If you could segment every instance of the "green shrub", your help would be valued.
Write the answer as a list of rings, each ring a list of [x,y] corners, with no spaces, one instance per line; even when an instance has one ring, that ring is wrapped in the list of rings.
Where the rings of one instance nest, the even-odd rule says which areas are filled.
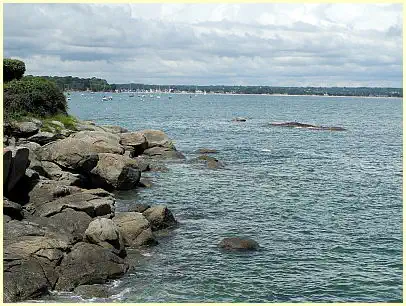
[[[15,117],[31,114],[36,116],[43,117],[59,114],[67,114],[67,103],[65,97],[62,92],[54,83],[39,77],[26,77],[20,80],[14,80],[4,84],[4,115],[5,119]]]
[[[3,74],[4,82],[8,82],[13,80],[16,79],[16,80],[21,79],[25,72],[25,63],[19,60],[11,59],[4,59],[3,62]]]

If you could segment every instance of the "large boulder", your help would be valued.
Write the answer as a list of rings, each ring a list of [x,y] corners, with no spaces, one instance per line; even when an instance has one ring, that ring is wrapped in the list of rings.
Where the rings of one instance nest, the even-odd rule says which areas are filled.
[[[128,269],[128,264],[123,259],[116,255],[110,250],[97,245],[83,242],[78,242],[72,249],[70,253],[64,256],[59,268],[59,278],[55,287],[56,290],[66,290],[70,291],[79,285],[90,284],[103,283],[109,279],[117,278],[123,275]]]
[[[3,156],[5,151],[9,151],[8,150],[12,152],[12,159],[7,178],[7,185],[6,192],[10,192],[16,185],[24,176],[26,170],[29,165],[29,149],[22,147],[8,147],[3,150]],[[10,153],[5,153],[8,154]]]
[[[59,197],[54,195],[51,201],[45,202],[38,201],[38,196],[37,200],[26,205],[25,210],[30,214],[34,216],[50,217],[59,213],[66,209],[70,208],[77,211],[82,211],[86,213],[91,217],[104,216],[110,216],[114,215],[115,205],[115,199],[113,195],[102,189],[98,189],[82,190],[78,191],[74,190],[75,193],[71,193],[71,190],[67,186],[64,191],[62,186],[60,190],[61,194]]]
[[[97,165],[89,172],[92,174],[91,181],[93,187],[101,187],[107,189],[128,190],[136,187],[141,177],[141,172],[138,168],[138,163],[130,158],[121,155],[106,153],[101,153],[98,155],[99,159]]]
[[[101,218],[97,218],[91,222],[85,232],[86,240],[91,243],[96,244],[101,246],[112,250],[113,252],[123,258],[126,254],[124,246],[124,242],[119,230],[115,223],[111,219]]]
[[[120,136],[109,132],[103,131],[81,131],[69,136],[73,139],[80,139],[88,143],[89,147],[96,153],[106,153],[123,154],[124,150],[120,143]]]
[[[172,142],[169,138],[163,131],[158,130],[154,130],[148,129],[150,130],[143,130],[138,132],[143,135],[144,135],[148,143],[148,148],[157,147],[164,147],[174,149],[173,143]]]
[[[47,202],[50,202],[58,198],[75,193],[81,192],[83,190],[78,187],[74,186],[69,186],[57,181],[45,179],[42,179],[36,183],[34,187],[28,192],[29,202],[36,206],[41,205]]]
[[[259,244],[254,240],[246,238],[234,237],[230,237],[232,238],[225,238],[220,242],[218,246],[221,248],[228,250],[246,251],[259,249]]]
[[[125,245],[131,247],[145,245],[151,245],[158,244],[152,232],[150,223],[141,213],[135,212],[123,212],[121,213],[117,213],[113,219],[113,221],[118,227],[123,236]]]
[[[150,208],[149,208],[142,213],[145,217],[151,224],[151,227],[153,231],[159,230],[167,228],[176,226],[178,223],[174,217],[172,213],[166,206],[160,205],[158,206],[154,206]]]
[[[89,225],[92,219],[88,214],[82,211],[78,211],[68,208],[50,217],[31,216],[27,216],[27,220],[48,228],[52,229],[54,232],[58,232],[64,235],[71,240],[68,241],[72,244],[83,240],[85,236],[85,232]]]
[[[120,136],[120,143],[127,149],[125,150],[130,152],[130,157],[134,157],[139,155],[143,153],[144,150],[148,148],[148,143],[146,138],[142,133],[138,132],[130,132],[128,133],[121,133]]]
[[[92,143],[86,140],[69,137],[45,145],[37,150],[40,160],[53,162],[65,168],[85,173],[90,172],[96,165],[98,161],[98,152],[103,150],[103,146],[92,145]],[[107,147],[105,151],[108,151]]]
[[[23,121],[19,122],[15,121],[11,123],[12,133],[14,135],[18,137],[18,138],[23,137],[28,137],[35,134],[39,131],[40,127],[40,125],[34,122],[30,121]]]
[[[12,220],[4,224],[4,237],[3,276],[4,302],[14,302],[31,298],[35,298],[45,293],[54,286],[58,278],[56,267],[62,259],[64,252],[68,251],[70,247],[68,239],[65,235],[61,235],[53,232],[48,228],[42,227],[35,223],[24,221]]]

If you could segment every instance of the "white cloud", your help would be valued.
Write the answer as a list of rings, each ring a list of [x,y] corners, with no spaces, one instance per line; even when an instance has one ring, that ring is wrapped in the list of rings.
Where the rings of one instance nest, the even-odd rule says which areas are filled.
[[[402,5],[343,4],[266,4],[34,4],[4,4],[4,55],[17,57],[26,61],[28,74],[93,76],[105,78],[110,82],[149,82],[165,84],[175,83],[277,85],[330,85],[402,86]]]

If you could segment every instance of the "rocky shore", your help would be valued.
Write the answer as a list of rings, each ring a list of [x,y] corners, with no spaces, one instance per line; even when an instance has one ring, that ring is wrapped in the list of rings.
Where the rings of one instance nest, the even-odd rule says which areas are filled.
[[[3,276],[4,302],[14,302],[37,298],[51,290],[72,291],[86,290],[86,285],[102,284],[110,279],[118,278],[131,269],[127,256],[127,248],[151,247],[158,243],[154,232],[175,226],[177,222],[169,209],[164,206],[154,206],[134,205],[133,211],[116,213],[113,191],[146,187],[149,181],[143,181],[143,172],[165,170],[163,162],[174,159],[184,160],[183,154],[178,151],[165,133],[157,130],[147,130],[132,132],[117,126],[99,126],[87,121],[78,121],[74,129],[65,127],[63,123],[54,121],[51,128],[44,129],[44,122],[33,118],[20,122],[5,123],[4,127],[3,154],[3,185],[4,189],[3,212],[4,241]]]

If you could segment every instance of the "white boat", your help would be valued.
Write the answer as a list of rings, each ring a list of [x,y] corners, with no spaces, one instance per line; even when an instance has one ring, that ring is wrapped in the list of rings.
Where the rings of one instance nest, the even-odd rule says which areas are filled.
[[[107,97],[103,96],[105,97],[102,97],[102,101],[107,101],[108,100]]]

